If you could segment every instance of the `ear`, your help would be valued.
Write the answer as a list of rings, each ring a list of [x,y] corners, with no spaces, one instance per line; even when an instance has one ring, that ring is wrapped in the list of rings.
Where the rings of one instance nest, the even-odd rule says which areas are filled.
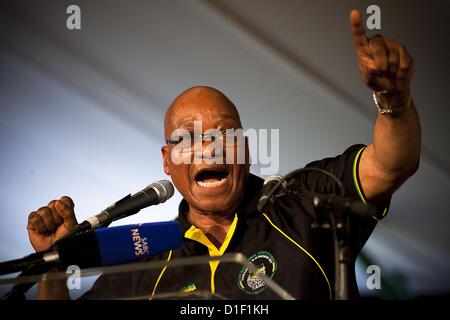
[[[161,147],[161,151],[163,160],[163,164],[164,172],[167,174],[165,175],[170,175],[170,170],[169,161],[170,153],[168,149],[167,145],[165,145]]]

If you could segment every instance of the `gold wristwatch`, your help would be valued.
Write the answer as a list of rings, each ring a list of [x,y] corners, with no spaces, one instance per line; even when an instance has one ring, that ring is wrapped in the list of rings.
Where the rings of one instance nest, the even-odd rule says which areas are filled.
[[[373,91],[373,98],[376,105],[380,114],[385,115],[392,117],[394,117],[406,111],[407,109],[410,106],[412,99],[410,94],[405,104],[397,106],[393,106],[388,103],[388,96],[387,98],[388,91],[384,90],[383,91],[379,91],[377,92]]]

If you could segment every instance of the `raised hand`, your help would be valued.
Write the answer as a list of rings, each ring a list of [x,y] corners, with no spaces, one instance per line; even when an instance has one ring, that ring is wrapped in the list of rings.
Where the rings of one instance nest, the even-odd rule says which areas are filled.
[[[392,105],[400,105],[405,104],[409,96],[410,83],[413,76],[413,60],[404,45],[401,44],[392,39],[378,35],[367,39],[363,25],[362,14],[357,10],[353,10],[350,14],[350,22],[359,68],[363,82],[372,90],[376,92],[381,91],[386,91]]]
[[[54,242],[66,234],[74,228],[77,223],[74,211],[74,204],[71,198],[64,196],[57,200],[53,200],[46,206],[40,208],[29,214],[27,228],[30,241],[34,249],[38,252],[46,250],[53,246]]]

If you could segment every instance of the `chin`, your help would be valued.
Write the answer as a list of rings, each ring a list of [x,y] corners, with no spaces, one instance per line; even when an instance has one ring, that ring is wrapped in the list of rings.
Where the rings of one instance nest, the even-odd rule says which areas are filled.
[[[217,195],[211,199],[206,200],[199,200],[197,199],[192,201],[191,205],[196,209],[202,212],[207,213],[216,214],[214,213],[221,214],[230,214],[230,211],[235,211],[237,206],[239,205],[239,199],[225,199],[222,201],[218,200]]]

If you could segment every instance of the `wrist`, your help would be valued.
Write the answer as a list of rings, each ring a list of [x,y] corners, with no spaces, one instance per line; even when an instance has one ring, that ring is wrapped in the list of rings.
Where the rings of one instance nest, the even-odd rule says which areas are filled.
[[[385,91],[373,91],[373,99],[381,115],[386,115],[391,117],[395,117],[404,112],[409,108],[412,101],[409,88],[407,90],[391,92]]]
[[[408,89],[400,91],[395,91],[391,93],[387,93],[385,96],[386,102],[391,106],[395,108],[396,107],[401,106],[407,104],[408,101],[410,97],[410,92],[409,87]]]

